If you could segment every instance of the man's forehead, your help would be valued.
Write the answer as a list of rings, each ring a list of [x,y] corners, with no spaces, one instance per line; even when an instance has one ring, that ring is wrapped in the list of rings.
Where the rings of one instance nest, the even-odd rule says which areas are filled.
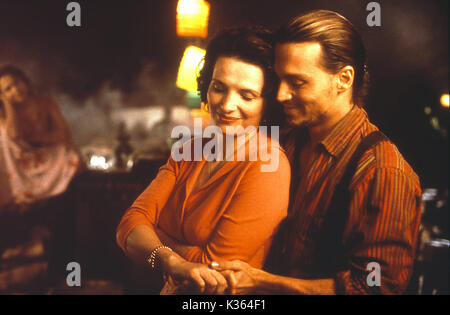
[[[302,65],[319,66],[320,64],[319,62],[322,50],[321,45],[317,42],[292,42],[288,43],[280,43],[276,45],[276,63],[278,64],[293,63],[298,65]]]

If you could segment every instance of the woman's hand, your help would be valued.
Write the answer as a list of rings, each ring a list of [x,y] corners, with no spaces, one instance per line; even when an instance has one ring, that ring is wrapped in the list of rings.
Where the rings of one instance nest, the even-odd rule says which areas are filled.
[[[160,264],[163,272],[174,281],[178,285],[195,287],[193,288],[200,293],[211,294],[223,294],[226,290],[228,286],[225,277],[218,271],[210,269],[207,265],[196,263],[188,262],[178,255],[172,252],[168,253],[161,249]]]
[[[259,290],[259,279],[264,275],[264,271],[252,267],[248,264],[238,260],[233,261],[219,262],[213,262],[210,264],[213,269],[221,272],[222,275],[227,279],[228,287],[228,293],[233,294],[256,294]]]

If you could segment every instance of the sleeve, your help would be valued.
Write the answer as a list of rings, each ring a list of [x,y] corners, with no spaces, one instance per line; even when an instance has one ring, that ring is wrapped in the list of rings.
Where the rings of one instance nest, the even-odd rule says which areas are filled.
[[[350,207],[349,222],[353,222],[349,236],[343,240],[349,247],[349,261],[350,269],[337,274],[336,281],[337,292],[341,294],[401,294],[406,288],[412,273],[416,243],[420,221],[421,209],[421,191],[419,182],[415,174],[408,174],[397,168],[376,168],[372,175],[366,177],[356,189]],[[369,263],[376,263],[379,269],[372,269],[373,264]],[[365,199],[368,205],[360,207],[359,203],[364,203]]]
[[[249,262],[261,246],[268,245],[276,227],[287,214],[290,179],[290,167],[286,156],[280,151],[280,158],[277,170],[273,172],[261,172],[259,163],[254,163],[247,171],[239,185],[227,208],[218,223],[208,243],[201,247],[195,245],[186,253],[185,258],[190,261],[205,263],[209,263],[214,260],[225,260],[236,259]]]
[[[139,225],[155,226],[157,224],[161,210],[166,203],[172,191],[175,184],[178,166],[171,156],[167,163],[159,169],[157,176],[136,200],[123,216],[116,230],[116,240],[118,245],[124,250],[125,250],[126,241],[129,235],[134,228]]]

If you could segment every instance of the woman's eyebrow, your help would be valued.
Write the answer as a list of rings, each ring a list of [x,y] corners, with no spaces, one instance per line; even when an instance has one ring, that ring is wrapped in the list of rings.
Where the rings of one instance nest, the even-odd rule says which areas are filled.
[[[212,78],[211,81],[211,83],[218,83],[222,85],[225,85],[222,81],[216,78]]]
[[[261,96],[259,95],[261,94],[256,91],[252,89],[246,88],[240,89],[240,92],[243,93],[249,93],[254,94],[252,95],[256,97]]]

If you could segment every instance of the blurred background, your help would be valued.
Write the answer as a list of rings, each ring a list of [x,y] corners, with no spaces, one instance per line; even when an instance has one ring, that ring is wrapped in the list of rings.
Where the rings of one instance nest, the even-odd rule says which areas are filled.
[[[447,284],[429,284],[438,273],[428,276],[425,270],[437,254],[448,281],[448,230],[448,129],[449,57],[448,0],[425,1],[415,0],[377,1],[381,8],[381,26],[368,27],[366,19],[370,12],[365,9],[370,1],[352,0],[333,1],[329,0],[305,1],[276,0],[208,0],[209,16],[206,34],[185,37],[177,33],[177,0],[77,1],[81,6],[81,27],[70,27],[66,24],[68,0],[0,0],[0,65],[13,64],[25,70],[39,91],[54,96],[71,128],[73,138],[82,153],[89,170],[77,183],[76,221],[75,258],[88,267],[88,277],[99,280],[93,286],[106,286],[106,292],[131,292],[133,271],[114,244],[114,230],[120,216],[139,193],[151,180],[158,168],[169,155],[171,126],[191,123],[193,117],[200,115],[194,94],[176,84],[181,60],[188,45],[205,48],[209,36],[226,27],[249,25],[277,26],[304,12],[315,9],[325,9],[337,11],[352,21],[361,34],[368,52],[371,86],[366,108],[370,118],[398,147],[400,151],[418,174],[425,192],[424,205],[423,241],[415,290],[424,293],[440,293]],[[121,153],[126,153],[125,171],[117,172],[113,167]],[[108,270],[103,267],[106,260],[118,262]],[[114,281],[113,290],[102,281]],[[20,290],[13,286],[9,292]]]

